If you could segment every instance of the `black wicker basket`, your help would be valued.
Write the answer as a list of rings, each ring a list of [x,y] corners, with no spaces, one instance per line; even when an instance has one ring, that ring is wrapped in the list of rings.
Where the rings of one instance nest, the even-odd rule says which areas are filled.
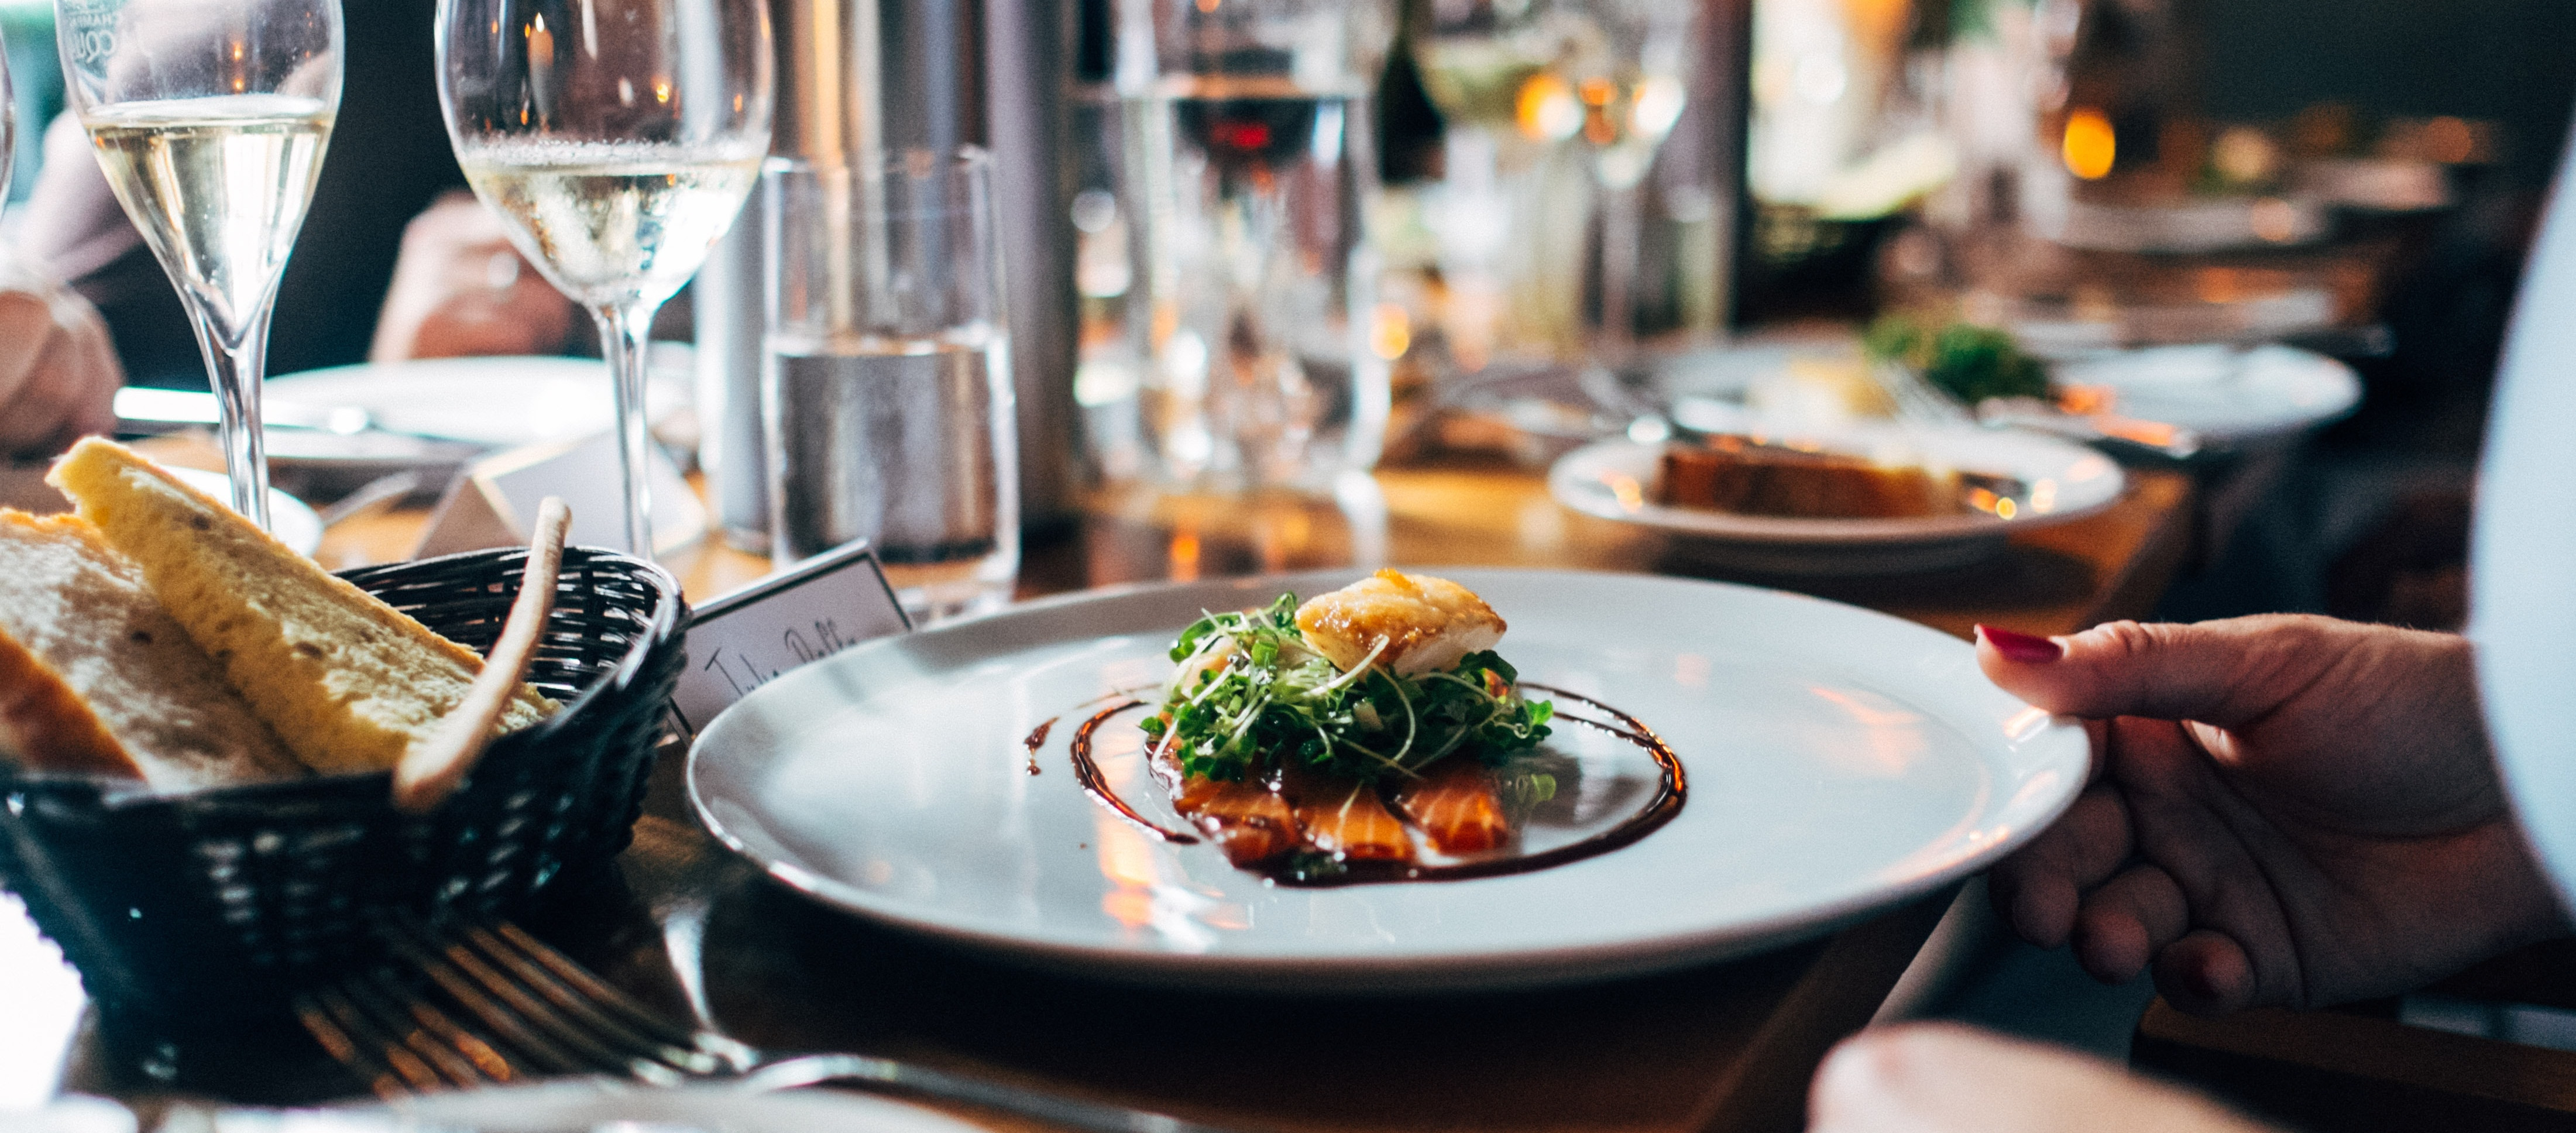
[[[555,604],[528,679],[564,706],[545,720],[496,739],[456,794],[432,813],[411,816],[392,808],[389,772],[332,776],[163,796],[97,780],[19,774],[0,761],[0,882],[23,898],[35,922],[62,947],[95,999],[112,1011],[166,1014],[278,1009],[284,991],[374,956],[373,921],[391,909],[423,914],[516,915],[558,876],[599,866],[626,846],[640,807],[668,696],[682,669],[686,608],[673,577],[650,563],[600,549],[568,548]],[[466,647],[485,652],[498,635],[519,587],[525,551],[499,549],[364,569],[343,576]]]

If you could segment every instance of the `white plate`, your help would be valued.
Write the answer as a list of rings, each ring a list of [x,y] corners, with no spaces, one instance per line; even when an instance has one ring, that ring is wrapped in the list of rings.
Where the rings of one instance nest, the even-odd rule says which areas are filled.
[[[1720,565],[1782,573],[1841,574],[1937,569],[1974,561],[1998,551],[2011,532],[2077,519],[2098,512],[2119,499],[2125,479],[2115,462],[2082,446],[2037,434],[1979,428],[1921,429],[1880,422],[1853,422],[1803,436],[1833,451],[1865,454],[1894,447],[1958,469],[2014,477],[2030,489],[2028,501],[2008,520],[1983,512],[1906,519],[1819,519],[1761,516],[1658,504],[1652,499],[1663,446],[1621,441],[1604,441],[1569,453],[1550,468],[1549,491],[1558,502],[1591,516],[1658,529],[1686,539],[1691,555]],[[1685,423],[1714,432],[1763,430],[1757,417],[1721,403],[1697,402],[1698,418]]]
[[[615,425],[613,394],[605,364],[599,360],[556,357],[514,356],[438,359],[336,367],[275,378],[266,385],[268,399],[314,406],[353,406],[367,410],[378,429],[500,447],[569,439],[608,430]],[[657,418],[686,401],[685,382],[656,373],[647,390],[648,417]]]
[[[272,533],[278,540],[299,553],[309,557],[319,548],[323,532],[322,522],[309,506],[285,493],[272,488],[269,493]],[[182,468],[168,468],[170,472],[184,483],[229,507],[231,503],[231,481],[222,473]]]
[[[1513,626],[1501,647],[1527,681],[1599,696],[1660,732],[1682,759],[1689,793],[1677,817],[1636,844],[1552,869],[1478,880],[1314,888],[1278,887],[1230,866],[1213,846],[1165,843],[1112,814],[1075,782],[1066,748],[1089,702],[1166,676],[1170,640],[1202,611],[1261,605],[1287,590],[1306,597],[1348,582],[1350,572],[1176,585],[1068,597],[855,648],[772,680],[716,719],[690,755],[690,798],[712,831],[788,884],[832,906],[1014,959],[1122,979],[1195,986],[1335,992],[1530,985],[1583,980],[1740,954],[1809,936],[1983,867],[2054,819],[2083,783],[2088,752],[2081,729],[2024,706],[1983,679],[1966,644],[1923,627],[1852,607],[1772,591],[1652,576],[1468,569],[1437,572],[1479,591]],[[1133,731],[1108,728],[1100,739],[1101,769],[1147,817],[1184,829],[1142,774]],[[1601,779],[1566,785],[1569,799],[1599,801],[1646,784]],[[1551,746],[1580,753],[1599,735],[1568,724]],[[1022,739],[1048,719],[1057,720],[1031,771]]]
[[[2314,352],[2276,345],[2241,349],[2220,344],[2146,349],[2059,365],[2054,374],[2059,383],[2108,386],[2117,393],[2116,411],[2124,416],[2167,423],[2192,430],[2212,444],[2237,444],[2292,433],[2337,419],[2356,407],[2363,391],[2357,375],[2344,363]]]
[[[711,1085],[660,1087],[598,1080],[574,1080],[423,1095],[380,1106],[278,1114],[273,1123],[245,1114],[219,1114],[216,1133],[371,1133],[379,1129],[409,1133],[563,1133],[570,1130],[703,1131],[730,1133],[978,1133],[979,1127],[900,1101],[833,1090],[751,1093],[735,1088]]]

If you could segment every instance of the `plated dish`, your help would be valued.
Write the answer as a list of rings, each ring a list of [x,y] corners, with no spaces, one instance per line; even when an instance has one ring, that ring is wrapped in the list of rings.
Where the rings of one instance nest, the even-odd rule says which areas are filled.
[[[2110,390],[2114,411],[2128,417],[2157,421],[2193,430],[2212,443],[2239,444],[2287,435],[2338,419],[2358,406],[2362,391],[2358,376],[2344,363],[2321,354],[2285,346],[2265,346],[2247,349],[2223,345],[2157,347],[2062,364],[2056,371],[2060,384]]]
[[[1354,581],[1355,571],[1168,586],[1074,596],[852,649],[766,684],[709,725],[691,753],[692,804],[717,836],[796,889],[832,906],[1020,961],[1139,981],[1248,989],[1357,991],[1530,985],[1590,979],[1740,954],[1822,931],[1980,868],[2050,822],[2082,785],[2087,753],[2081,730],[2033,711],[1985,682],[1964,642],[1881,614],[1771,591],[1660,577],[1525,571],[1434,571],[1470,589],[1511,622],[1505,651],[1524,689],[1542,686],[1615,705],[1667,743],[1688,775],[1689,801],[1664,826],[1618,849],[1549,868],[1430,884],[1295,885],[1237,867],[1212,840],[1167,840],[1139,823],[1191,830],[1154,774],[1147,735],[1132,724],[1095,731],[1093,757],[1105,785],[1138,812],[1124,817],[1085,789],[1070,750],[1077,724],[1170,678],[1175,637],[1210,612],[1267,608],[1282,592],[1311,597]],[[1566,728],[1545,745],[1559,760],[1556,825],[1532,822],[1528,852],[1619,824],[1654,797],[1663,769],[1637,745],[1592,728]]]
[[[1549,472],[1549,492],[1561,504],[1589,515],[1681,536],[1687,553],[1716,565],[1773,572],[1850,574],[1951,567],[1995,554],[2012,531],[2065,522],[2098,512],[2118,499],[2126,480],[2115,462],[2084,447],[2045,436],[1970,426],[1935,428],[1854,421],[1781,438],[1823,452],[1863,457],[1894,451],[1912,463],[1950,469],[1990,485],[2007,486],[2011,507],[1963,507],[1936,514],[1836,518],[1742,512],[1664,502],[1667,445],[1615,440],[1588,445],[1561,458]],[[1771,436],[1765,419],[1741,408],[1703,402],[1685,424],[1729,435]]]

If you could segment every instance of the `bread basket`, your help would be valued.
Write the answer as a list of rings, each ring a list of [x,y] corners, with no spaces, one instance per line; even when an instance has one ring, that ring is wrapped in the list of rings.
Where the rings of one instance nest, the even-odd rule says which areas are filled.
[[[553,613],[527,679],[564,706],[542,722],[495,739],[455,796],[427,815],[407,815],[391,806],[389,772],[331,776],[164,796],[98,780],[22,774],[0,760],[0,878],[81,973],[90,995],[109,1011],[163,1015],[280,1010],[287,990],[375,956],[373,925],[389,912],[516,916],[560,877],[598,868],[626,846],[640,806],[667,699],[682,669],[686,607],[673,576],[651,563],[596,548],[567,548]],[[525,550],[474,552],[345,572],[344,577],[468,648],[485,652],[499,633],[517,591]]]

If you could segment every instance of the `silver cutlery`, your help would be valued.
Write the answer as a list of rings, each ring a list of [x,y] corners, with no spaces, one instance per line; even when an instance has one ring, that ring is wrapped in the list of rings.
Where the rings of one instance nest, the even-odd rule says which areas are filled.
[[[130,432],[164,432],[188,426],[217,424],[220,419],[218,401],[213,393],[129,386],[115,392],[113,406],[121,428]],[[263,427],[317,430],[345,436],[366,432],[376,427],[371,413],[362,407],[345,405],[313,405],[289,401],[265,400],[262,407]]]
[[[1113,1133],[1226,1133],[1165,1115],[1073,1099],[895,1060],[856,1053],[771,1053],[660,1015],[513,924],[505,922],[441,925],[391,920],[381,929],[396,961],[293,997],[297,1017],[328,1053],[385,1097],[519,1081],[530,1076],[608,1074],[666,1086],[694,1080],[725,1081],[755,1093],[835,1082],[986,1107],[1067,1128]]]

